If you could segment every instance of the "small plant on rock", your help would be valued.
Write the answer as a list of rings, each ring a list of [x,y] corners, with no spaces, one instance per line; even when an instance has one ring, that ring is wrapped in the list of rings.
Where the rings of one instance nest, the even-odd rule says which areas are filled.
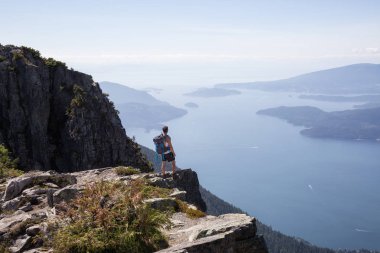
[[[195,219],[199,218],[207,216],[206,215],[205,213],[197,209],[192,208],[186,203],[180,200],[176,200],[177,203],[181,212],[186,214],[188,218]]]
[[[17,165],[18,161],[17,159],[13,160],[10,156],[10,153],[6,147],[2,145],[0,145],[0,179],[3,179],[9,177],[14,177],[19,176],[24,173],[22,171],[17,169]]]
[[[115,168],[116,174],[120,176],[125,176],[132,175],[140,173],[140,171],[139,170],[134,168],[130,166],[126,167],[122,166],[119,166]]]

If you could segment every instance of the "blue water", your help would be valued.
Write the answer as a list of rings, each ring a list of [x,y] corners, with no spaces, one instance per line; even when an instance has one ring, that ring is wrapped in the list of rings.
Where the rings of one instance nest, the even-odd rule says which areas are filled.
[[[256,91],[244,91],[242,95],[219,98],[194,98],[182,96],[183,90],[171,89],[160,94],[152,94],[182,108],[186,102],[196,102],[200,108],[188,109],[189,113],[185,117],[167,122],[177,156],[176,160],[179,167],[197,170],[201,184],[218,196],[253,215],[266,224],[288,235],[300,237],[316,245],[334,248],[357,248],[380,249],[380,143],[316,139],[305,137],[298,133],[303,127],[296,127],[278,119],[255,114],[257,110],[282,105],[312,105],[328,111],[350,109],[354,104],[301,100],[294,94],[260,92]],[[155,131],[148,132],[143,129],[129,129],[127,125],[127,135],[134,135],[140,144],[153,148],[152,138],[159,132]]]

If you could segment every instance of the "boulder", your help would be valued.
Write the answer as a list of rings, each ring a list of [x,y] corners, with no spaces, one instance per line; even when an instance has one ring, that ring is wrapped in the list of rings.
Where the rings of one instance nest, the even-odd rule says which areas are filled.
[[[175,188],[173,192],[174,193],[172,193],[168,196],[174,198],[184,201],[185,201],[186,197],[186,191],[180,191],[179,189]]]
[[[171,247],[157,252],[164,253],[176,253],[180,252],[187,253],[218,253],[222,252],[241,253],[245,253],[249,252],[256,253],[268,253],[265,242],[262,237],[256,235],[256,231],[255,218],[242,214],[232,214],[222,215],[217,217],[213,216],[209,216],[195,220],[190,220],[183,217],[183,214],[175,214],[174,220],[179,219],[184,223],[179,226],[173,226],[167,233]]]
[[[172,179],[171,178],[167,178],[165,179],[161,177],[155,177],[151,178],[148,178],[148,181],[150,185],[162,188],[166,188],[170,189],[174,187],[174,184]]]
[[[204,212],[206,212],[207,206],[206,208],[206,204],[202,198],[199,189],[199,181],[197,175],[198,174],[190,169],[186,169],[184,170],[180,170],[175,173],[173,179],[174,183],[174,187],[178,188],[179,190],[186,191],[185,200],[187,202],[193,204],[200,210]]]
[[[152,208],[157,209],[162,211],[171,210],[178,210],[179,207],[178,204],[174,198],[152,198],[154,199],[149,199],[144,201],[144,202],[152,207]]]
[[[68,186],[54,192],[53,195],[53,203],[56,204],[57,204],[63,201],[68,202],[73,199],[78,195],[79,191],[77,187],[78,186]]]
[[[7,232],[10,228],[16,224],[28,219],[29,219],[32,217],[31,215],[24,212],[21,212],[23,213],[13,215],[8,217],[4,217],[4,218],[0,220],[0,235],[1,235]]]
[[[22,252],[30,248],[32,244],[33,238],[27,235],[24,235],[16,240],[14,244],[9,249],[10,251],[15,253]]]
[[[32,236],[32,237],[36,235],[41,231],[41,227],[39,225],[35,225],[33,226],[32,226],[26,229],[26,231],[27,235]]]
[[[6,211],[12,211],[17,210],[19,206],[21,203],[22,199],[21,197],[17,197],[17,198],[12,199],[5,202],[1,205],[1,210]]]
[[[25,212],[29,212],[29,211],[33,210],[33,208],[30,202],[28,202],[28,203],[24,205],[21,207],[19,207],[19,210],[21,210]]]
[[[29,188],[35,185],[42,184],[46,182],[51,182],[60,186],[60,187],[64,187],[68,185],[74,184],[77,182],[76,177],[69,174],[58,174],[47,172],[32,172],[34,173],[29,173],[19,177],[13,179],[8,182],[3,198],[4,201],[6,201],[14,198],[21,194],[24,189]]]

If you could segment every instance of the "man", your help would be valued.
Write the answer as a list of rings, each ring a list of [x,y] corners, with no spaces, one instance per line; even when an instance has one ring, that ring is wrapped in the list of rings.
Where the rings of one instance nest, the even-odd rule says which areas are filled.
[[[175,168],[176,170],[175,158],[176,154],[175,153],[172,145],[170,136],[166,133],[168,133],[168,126],[164,126],[162,129],[162,130],[164,137],[164,151],[162,154],[162,164],[161,166],[162,176],[166,176],[165,175],[166,162],[171,162],[172,164],[172,175],[174,178]]]

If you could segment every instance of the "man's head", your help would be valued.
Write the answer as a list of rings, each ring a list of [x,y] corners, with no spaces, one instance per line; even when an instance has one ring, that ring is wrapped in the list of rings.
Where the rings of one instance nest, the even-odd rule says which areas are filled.
[[[168,126],[164,126],[162,129],[163,133],[166,134],[168,133]]]

